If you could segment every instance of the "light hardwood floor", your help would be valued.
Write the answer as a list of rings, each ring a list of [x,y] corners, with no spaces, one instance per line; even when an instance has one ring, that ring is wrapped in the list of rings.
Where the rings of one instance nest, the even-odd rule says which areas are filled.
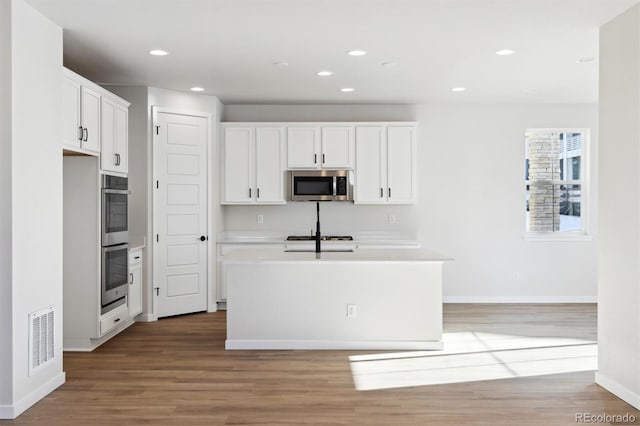
[[[65,353],[63,360],[68,382],[13,421],[0,421],[4,425],[126,425],[311,424],[342,425],[576,425],[575,413],[610,414],[632,414],[640,422],[640,412],[593,383],[593,371],[493,380],[469,381],[460,383],[359,391],[355,389],[350,356],[372,354],[358,351],[224,351],[225,312],[175,317],[152,323],[137,323],[92,353]],[[596,340],[596,305],[476,305],[454,304],[445,306],[444,321],[447,337],[464,333],[569,338]]]

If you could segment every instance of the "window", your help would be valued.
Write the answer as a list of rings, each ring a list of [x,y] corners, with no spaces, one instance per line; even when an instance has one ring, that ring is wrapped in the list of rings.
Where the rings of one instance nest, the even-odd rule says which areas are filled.
[[[586,227],[585,213],[587,186],[582,177],[587,175],[583,169],[587,152],[588,129],[528,129],[525,135],[525,181],[526,203],[526,230],[529,235],[567,235],[585,233]]]

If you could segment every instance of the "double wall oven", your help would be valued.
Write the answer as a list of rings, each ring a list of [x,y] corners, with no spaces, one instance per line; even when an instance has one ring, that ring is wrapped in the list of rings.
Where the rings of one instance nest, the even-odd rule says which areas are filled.
[[[124,177],[104,174],[102,178],[102,211],[101,218],[102,236],[101,240],[102,250],[101,298],[102,312],[106,312],[126,302],[125,298],[128,292],[129,277],[128,264],[128,179]]]

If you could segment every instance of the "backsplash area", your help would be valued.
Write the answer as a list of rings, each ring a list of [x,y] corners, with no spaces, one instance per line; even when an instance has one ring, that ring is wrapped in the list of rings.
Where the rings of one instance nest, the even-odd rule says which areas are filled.
[[[364,231],[373,231],[396,232],[416,234],[420,223],[416,205],[358,205],[351,202],[320,202],[321,229],[323,234],[333,234],[337,235],[348,234]],[[316,214],[316,202],[290,202],[285,205],[269,206],[223,206],[223,221],[225,230],[248,230],[266,232],[294,232],[305,235],[315,228]],[[258,215],[262,215],[262,223],[258,224]]]

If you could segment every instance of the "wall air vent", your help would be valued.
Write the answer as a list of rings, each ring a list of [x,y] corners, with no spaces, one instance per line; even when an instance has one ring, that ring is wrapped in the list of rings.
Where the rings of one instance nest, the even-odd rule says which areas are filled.
[[[51,306],[29,314],[29,325],[30,329],[29,342],[29,376],[34,374],[53,359],[55,355],[54,335],[55,325],[55,311],[54,306]]]

